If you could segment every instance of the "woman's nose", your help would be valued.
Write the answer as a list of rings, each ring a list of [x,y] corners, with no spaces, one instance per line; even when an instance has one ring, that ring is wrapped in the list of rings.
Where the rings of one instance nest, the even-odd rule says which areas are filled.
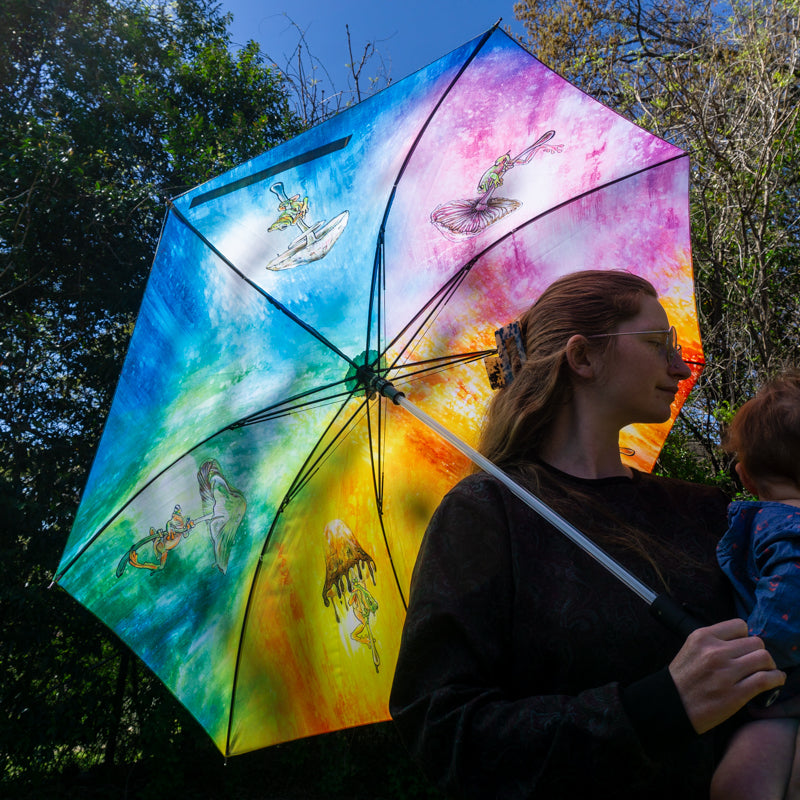
[[[691,376],[691,370],[679,353],[675,352],[669,362],[669,367],[670,374],[676,375],[678,377],[682,380]]]

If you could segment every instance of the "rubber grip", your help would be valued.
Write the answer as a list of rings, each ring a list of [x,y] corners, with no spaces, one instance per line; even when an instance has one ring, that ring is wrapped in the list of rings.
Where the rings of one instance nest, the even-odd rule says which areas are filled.
[[[683,638],[687,637],[694,631],[703,626],[700,622],[689,613],[669,595],[662,594],[657,596],[650,606],[651,613],[670,630]]]

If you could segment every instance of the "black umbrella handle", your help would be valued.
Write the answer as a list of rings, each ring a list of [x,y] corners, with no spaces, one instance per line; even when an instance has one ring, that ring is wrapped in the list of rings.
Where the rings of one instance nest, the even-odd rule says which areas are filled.
[[[650,609],[654,616],[669,629],[685,639],[690,634],[704,625],[689,613],[669,595],[663,594],[657,596],[650,605]],[[762,693],[749,702],[752,706],[763,708],[767,708],[774,704],[779,697],[781,692],[780,688]]]
[[[659,594],[652,602],[649,607],[652,614],[669,629],[685,639],[690,634],[704,625],[689,613],[668,594]]]

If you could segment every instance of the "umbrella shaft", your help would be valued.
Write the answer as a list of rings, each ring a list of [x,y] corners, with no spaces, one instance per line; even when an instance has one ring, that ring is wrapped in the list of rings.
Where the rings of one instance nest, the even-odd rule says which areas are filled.
[[[500,481],[516,496],[616,577],[651,607],[657,596],[655,592],[639,580],[581,532],[532,493],[520,486],[509,476],[481,454],[401,395],[394,401],[438,434],[475,463],[480,468]]]

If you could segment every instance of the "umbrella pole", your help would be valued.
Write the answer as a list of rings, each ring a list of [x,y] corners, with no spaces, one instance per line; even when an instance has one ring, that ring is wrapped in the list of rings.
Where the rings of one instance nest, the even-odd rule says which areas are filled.
[[[448,442],[484,471],[498,479],[516,496],[607,570],[644,601],[656,618],[674,632],[684,637],[702,625],[690,615],[669,595],[656,593],[540,499],[517,483],[509,476],[481,454],[412,403],[388,381],[375,377],[370,383],[373,388],[402,407]]]

